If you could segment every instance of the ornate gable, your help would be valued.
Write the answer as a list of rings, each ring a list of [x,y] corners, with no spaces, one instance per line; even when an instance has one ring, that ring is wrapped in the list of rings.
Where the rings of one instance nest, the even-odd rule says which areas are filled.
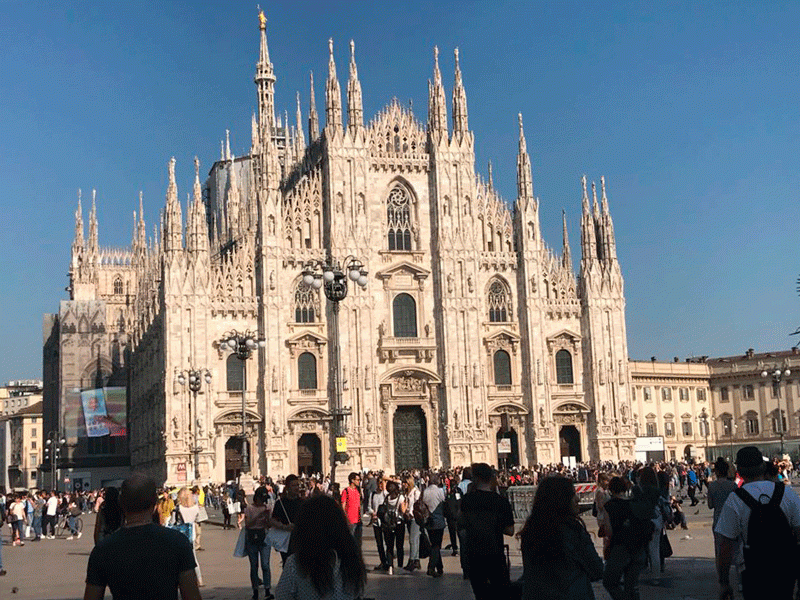
[[[324,347],[327,342],[326,338],[312,331],[304,331],[291,337],[286,340],[286,345],[289,346],[291,359],[295,358],[304,352],[311,352],[321,358],[323,357],[323,351]]]
[[[512,354],[516,354],[521,337],[514,331],[505,327],[484,338],[484,342],[488,354],[491,355],[497,350],[501,349],[508,350],[510,349]]]
[[[424,282],[430,276],[430,271],[424,268],[407,261],[404,261],[393,265],[376,273],[376,277],[383,281],[384,289],[395,289],[410,288],[414,287],[415,280],[420,290],[424,289]]]

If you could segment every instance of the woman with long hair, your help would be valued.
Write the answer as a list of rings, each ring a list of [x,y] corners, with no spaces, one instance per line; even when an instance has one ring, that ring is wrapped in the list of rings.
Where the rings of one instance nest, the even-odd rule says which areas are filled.
[[[276,591],[276,600],[316,600],[329,597],[338,600],[353,600],[362,594],[366,581],[366,571],[360,549],[350,531],[346,517],[338,503],[329,496],[314,496],[302,504],[294,524],[294,553],[287,558]]]
[[[567,598],[571,600],[595,600],[591,582],[599,580],[603,574],[603,563],[598,554],[582,520],[579,516],[578,499],[572,481],[561,476],[549,476],[540,480],[530,514],[520,535],[523,560],[523,600],[553,600]]]
[[[660,548],[661,536],[667,517],[671,517],[671,510],[666,500],[661,494],[657,475],[652,467],[647,466],[639,470],[638,485],[644,495],[655,507],[653,514],[654,531],[647,549],[648,559],[650,563],[650,576],[654,583],[660,578],[660,572],[663,572],[663,560],[660,555]]]
[[[414,504],[419,500],[421,493],[417,486],[413,476],[409,474],[403,480],[403,493],[406,499],[406,514],[412,516],[412,518],[405,518],[408,527],[409,539],[409,557],[408,564],[403,567],[406,571],[412,572],[420,568],[419,552],[420,536],[421,532],[420,527],[413,518],[413,508]],[[403,566],[398,563],[398,567]]]
[[[109,487],[103,491],[104,500],[97,514],[94,532],[94,540],[95,544],[116,531],[122,526],[123,516],[122,509],[119,500],[119,490],[115,487]]]

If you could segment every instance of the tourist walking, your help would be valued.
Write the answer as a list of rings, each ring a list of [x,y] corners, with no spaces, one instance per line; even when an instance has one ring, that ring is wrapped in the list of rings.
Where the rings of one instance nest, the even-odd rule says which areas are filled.
[[[393,574],[394,561],[396,557],[398,569],[403,563],[405,525],[404,516],[407,511],[407,502],[405,498],[400,492],[400,486],[397,481],[389,480],[386,484],[387,493],[382,506],[378,508],[386,546],[386,570],[387,574]]]
[[[195,502],[190,491],[187,487],[183,487],[178,493],[177,499],[178,501],[176,508],[173,514],[175,514],[174,523],[191,524],[191,531],[189,539],[192,543],[192,549],[196,566],[195,568],[197,576],[198,585],[202,587],[204,586],[202,574],[199,563],[197,559],[194,545],[195,527],[199,514],[199,508]]]
[[[94,543],[97,544],[100,540],[109,536],[119,529],[122,525],[123,515],[122,508],[119,501],[119,490],[114,487],[105,488],[104,495],[104,500],[97,513],[94,532]]]
[[[423,492],[422,499],[428,509],[430,515],[425,525],[431,543],[431,553],[427,570],[428,575],[434,577],[441,577],[443,573],[443,564],[441,556],[441,547],[446,521],[444,515],[444,507],[445,495],[444,491],[439,485],[440,479],[438,473],[431,473],[428,485]]]
[[[591,583],[603,577],[603,564],[579,514],[578,497],[571,481],[561,476],[549,476],[541,480],[537,489],[531,512],[520,534],[523,563],[523,600],[594,600],[595,596]],[[465,504],[470,494],[463,499]]]
[[[387,496],[386,487],[386,481],[381,475],[377,479],[377,490],[370,496],[369,508],[370,522],[373,528],[380,563],[374,569],[388,572],[388,566],[387,555],[382,524],[378,518],[378,513],[379,507],[383,505]]]
[[[421,491],[416,485],[414,477],[409,474],[404,478],[402,492],[406,500],[407,509],[406,514],[412,518],[406,518],[406,522],[408,530],[409,548],[409,557],[408,562],[403,568],[407,571],[411,572],[420,569],[419,549],[421,530],[421,525],[417,523],[413,516],[413,507],[421,499]]]
[[[323,599],[354,600],[361,596],[366,582],[366,572],[360,550],[352,534],[346,516],[334,499],[325,495],[317,495],[305,501],[300,507],[294,522],[295,552],[286,559],[281,577],[276,588],[276,600],[319,600]]]
[[[472,464],[473,485],[471,490],[460,501],[460,523],[465,532],[465,543],[461,550],[467,557],[469,567],[469,578],[476,600],[486,600],[508,597],[509,575],[506,562],[504,535],[512,536],[514,532],[514,521],[513,512],[509,501],[498,493],[495,473],[489,465],[484,463]]]
[[[266,540],[266,536],[270,515],[270,510],[267,504],[267,491],[265,487],[258,487],[255,492],[253,498],[253,503],[247,506],[244,512],[245,542],[245,552],[248,557],[250,566],[250,578],[253,600],[259,600],[259,587],[262,581],[258,576],[258,568],[260,563],[265,593],[264,600],[272,600],[275,596],[270,592],[271,582],[270,557],[271,548]]]
[[[348,487],[343,490],[341,494],[341,504],[350,525],[350,530],[360,548],[362,538],[361,503],[362,505],[360,488],[361,480],[361,476],[355,472],[351,472],[348,477]]]
[[[302,505],[306,500],[300,496],[300,480],[296,475],[291,474],[285,478],[283,494],[276,502],[270,518],[270,527],[293,533],[297,516]],[[283,565],[294,550],[294,542],[293,535],[289,542],[287,550],[280,550]]]

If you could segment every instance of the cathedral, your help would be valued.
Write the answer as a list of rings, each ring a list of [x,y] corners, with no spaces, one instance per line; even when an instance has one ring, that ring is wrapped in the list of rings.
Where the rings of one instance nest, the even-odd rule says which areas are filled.
[[[325,89],[325,126],[318,117],[312,78],[306,118],[298,94],[296,120],[276,114],[274,99],[276,80],[268,49],[265,20],[261,14],[259,55],[255,75],[257,98],[249,156],[232,156],[227,141],[203,182],[197,160],[190,201],[182,207],[172,159],[161,221],[149,238],[140,205],[130,250],[101,249],[94,200],[86,239],[79,201],[70,271],[70,297],[51,320],[52,365],[44,372],[71,382],[51,388],[59,408],[51,417],[65,427],[74,462],[81,451],[103,453],[85,399],[79,419],[66,414],[77,406],[66,398],[67,391],[111,387],[114,382],[127,388],[127,448],[130,466],[169,483],[232,479],[243,471],[274,476],[329,471],[334,454],[334,398],[341,392],[343,471],[367,468],[398,472],[404,469],[464,465],[476,460],[502,465],[633,458],[635,438],[626,335],[624,290],[605,185],[582,185],[580,274],[575,274],[564,216],[563,250],[557,254],[540,236],[539,211],[520,115],[516,198],[512,203],[500,197],[491,179],[478,174],[458,51],[454,55],[455,82],[448,102],[435,49],[426,123],[395,99],[369,121],[364,116],[354,46],[351,41],[346,93],[340,87],[332,40]],[[331,333],[332,302],[303,276],[309,267],[331,260],[343,266],[352,256],[362,265],[367,285],[351,285],[340,307],[337,336]],[[249,357],[240,358],[225,341],[234,333],[250,336]]]

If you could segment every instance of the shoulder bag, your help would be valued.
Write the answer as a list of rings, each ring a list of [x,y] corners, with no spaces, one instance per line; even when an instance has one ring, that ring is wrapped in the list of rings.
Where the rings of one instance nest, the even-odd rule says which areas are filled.
[[[284,553],[288,552],[291,535],[291,531],[279,529],[275,527],[271,527],[268,532],[267,537],[269,544],[278,551]],[[290,526],[292,524],[281,499],[275,505],[280,504],[283,513]]]

